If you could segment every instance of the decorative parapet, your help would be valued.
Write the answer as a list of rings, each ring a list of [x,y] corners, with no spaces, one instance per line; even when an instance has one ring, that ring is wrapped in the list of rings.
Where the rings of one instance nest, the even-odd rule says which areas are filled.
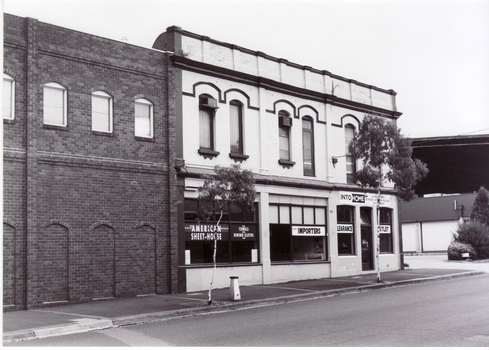
[[[299,65],[280,58],[270,56],[262,52],[249,50],[238,46],[213,40],[208,37],[198,35],[182,30],[182,55],[191,60],[235,71],[269,79],[285,84],[304,89],[337,97],[366,105],[397,112],[395,97],[397,93],[393,90],[387,90],[336,75],[324,70],[318,70],[308,66]]]

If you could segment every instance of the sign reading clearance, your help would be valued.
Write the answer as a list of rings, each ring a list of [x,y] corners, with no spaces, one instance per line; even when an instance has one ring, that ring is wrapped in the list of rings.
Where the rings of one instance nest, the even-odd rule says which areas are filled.
[[[337,233],[353,233],[353,224],[337,224]]]
[[[326,235],[326,231],[325,227],[321,226],[292,226],[292,236],[324,236]]]
[[[362,194],[350,192],[340,191],[339,193],[340,199],[340,203],[345,203],[349,204],[354,203],[364,203],[373,205],[377,204],[378,194],[366,193],[362,193]],[[380,195],[380,204],[383,205],[390,202],[390,195]]]

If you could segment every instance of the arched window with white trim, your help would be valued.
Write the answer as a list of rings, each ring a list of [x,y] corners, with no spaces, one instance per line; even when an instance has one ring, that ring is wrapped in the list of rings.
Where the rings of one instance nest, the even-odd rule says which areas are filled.
[[[230,101],[230,152],[233,154],[238,154],[242,155],[244,153],[243,146],[243,107],[242,103],[236,100]]]
[[[67,89],[63,86],[57,83],[48,83],[44,85],[43,93],[44,91],[43,102],[43,112],[44,124],[50,125],[63,126],[67,126]]]
[[[313,119],[310,117],[304,117],[302,120],[302,132],[303,154],[303,174],[306,176],[315,176],[314,151],[314,144],[313,123]]]
[[[15,116],[15,82],[14,78],[7,74],[3,74],[3,119],[14,120]]]
[[[135,100],[135,137],[153,138],[154,130],[153,123],[153,105],[150,101],[146,99],[141,98]]]
[[[346,168],[347,182],[349,183],[353,183],[353,175],[356,171],[356,164],[355,159],[349,152],[349,145],[355,136],[356,131],[354,126],[351,124],[346,124],[344,130],[345,128],[345,150]]]
[[[92,130],[95,131],[111,133],[113,130],[113,101],[112,96],[102,91],[97,91],[92,93]]]
[[[285,161],[291,161],[290,138],[290,130],[292,123],[292,119],[289,113],[283,110],[280,110],[278,116],[279,114],[279,148],[280,160]]]

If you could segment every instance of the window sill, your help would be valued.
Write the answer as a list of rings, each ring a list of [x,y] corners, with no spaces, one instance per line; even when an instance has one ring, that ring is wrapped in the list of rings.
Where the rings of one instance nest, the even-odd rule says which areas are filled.
[[[218,263],[217,262],[216,267],[227,267],[231,266],[236,267],[243,266],[259,266],[262,264],[259,262],[254,263],[250,262],[236,262],[234,263]],[[213,263],[191,263],[193,264],[185,265],[181,265],[178,267],[187,268],[209,268],[213,267]]]
[[[152,137],[135,136],[135,140],[139,141],[148,142],[154,142],[154,138]]]
[[[295,162],[288,160],[279,159],[278,163],[284,168],[290,168],[295,165]]]
[[[273,261],[272,260],[271,265],[282,265],[301,264],[321,264],[330,263],[330,261],[328,260],[323,260],[315,259],[313,260],[299,260],[291,261],[293,260],[287,261]]]
[[[43,124],[43,128],[46,129],[51,129],[55,130],[68,131],[68,127],[67,126],[57,125],[47,124]]]
[[[241,162],[248,159],[250,157],[247,155],[242,154],[238,153],[235,153],[231,152],[230,154],[229,152],[229,157],[233,159],[236,162]]]
[[[3,119],[3,123],[6,124],[15,124],[15,119]]]
[[[98,131],[92,130],[93,135],[101,136],[105,136],[112,137],[114,136],[112,132]]]
[[[216,151],[208,149],[199,148],[198,151],[199,154],[201,155],[206,159],[211,159],[218,156],[221,153]]]

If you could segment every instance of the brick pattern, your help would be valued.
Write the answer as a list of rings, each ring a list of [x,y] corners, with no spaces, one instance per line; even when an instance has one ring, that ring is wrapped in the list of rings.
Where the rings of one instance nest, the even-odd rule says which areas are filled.
[[[174,187],[175,179],[172,163],[174,142],[174,104],[173,79],[168,54],[102,38],[43,23],[5,14],[4,70],[16,79],[15,122],[4,124],[4,233],[4,300],[5,310],[41,307],[45,303],[62,301],[80,302],[101,298],[177,292],[178,268],[176,224],[171,216],[176,216]],[[54,81],[66,87],[68,124],[64,129],[46,128],[43,124],[43,84]],[[109,135],[93,134],[91,127],[91,92],[102,89],[113,97],[113,133]],[[154,120],[154,138],[149,140],[136,139],[134,135],[134,99],[143,97],[153,102]]]

